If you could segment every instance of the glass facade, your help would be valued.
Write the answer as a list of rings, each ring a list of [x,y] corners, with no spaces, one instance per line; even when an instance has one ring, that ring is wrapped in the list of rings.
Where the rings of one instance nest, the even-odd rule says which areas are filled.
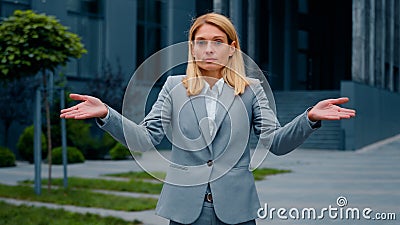
[[[12,0],[1,0],[0,3],[0,15],[3,19],[3,17],[7,17],[13,14],[14,11],[18,9],[23,10],[25,10],[31,8],[31,1],[29,0],[22,0],[18,1]]]
[[[399,27],[399,3],[396,1],[381,5],[382,1],[368,1],[363,4],[366,10],[365,19],[377,23],[365,23],[365,29],[375,31],[364,36],[370,47],[366,46],[365,51],[378,66],[365,65],[365,77],[352,74],[352,1],[342,0],[324,2],[316,0],[284,0],[280,1],[268,0],[237,1],[217,0],[195,0],[191,1],[175,0],[122,0],[118,3],[108,0],[68,0],[62,4],[56,5],[48,1],[38,0],[0,0],[0,17],[10,16],[17,9],[28,9],[47,4],[49,8],[39,8],[43,11],[51,10],[51,15],[62,16],[62,22],[79,35],[88,51],[81,59],[70,62],[65,70],[68,77],[83,78],[94,77],[101,72],[107,60],[115,60],[111,57],[126,58],[135,68],[149,56],[167,45],[184,39],[190,24],[190,18],[212,11],[220,12],[230,17],[238,30],[243,51],[255,60],[268,78],[274,90],[339,90],[341,80],[359,79],[376,86],[395,91],[399,90],[399,55],[398,51]],[[117,55],[112,53],[124,46],[115,47],[115,39],[110,40],[110,28],[120,25],[111,20],[106,4],[117,9],[126,6],[131,15],[121,13],[119,20],[127,19],[127,23],[135,27],[129,35],[132,55],[127,56],[125,52]],[[173,26],[179,20],[185,20],[186,27]]]
[[[104,39],[105,35],[104,22],[104,2],[101,0],[68,0],[67,5],[67,12],[69,25],[72,32],[79,34],[89,54],[82,55],[84,56],[78,60],[75,59],[67,65],[67,75],[73,77],[81,77],[88,78],[93,77],[100,73],[104,62]]]
[[[136,47],[137,45],[136,56],[136,65],[138,66],[148,57],[152,54],[161,49],[165,44],[166,36],[165,38],[166,30],[166,25],[162,23],[166,21],[165,15],[166,5],[163,0],[137,0],[137,40]]]

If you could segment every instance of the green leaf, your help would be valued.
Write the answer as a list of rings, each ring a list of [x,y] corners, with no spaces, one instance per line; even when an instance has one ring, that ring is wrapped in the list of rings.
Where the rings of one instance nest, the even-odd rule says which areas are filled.
[[[8,74],[9,70],[10,69],[4,68],[3,67],[2,72],[5,76],[6,75]]]
[[[13,15],[3,19],[0,24],[0,52],[2,52],[0,64],[0,69],[3,76],[9,74],[13,76],[29,75],[33,75],[42,70],[54,70],[58,65],[63,65],[72,58],[79,58],[87,52],[78,35],[68,31],[68,28],[62,25],[57,18],[43,14],[37,14],[31,10],[16,10]]]

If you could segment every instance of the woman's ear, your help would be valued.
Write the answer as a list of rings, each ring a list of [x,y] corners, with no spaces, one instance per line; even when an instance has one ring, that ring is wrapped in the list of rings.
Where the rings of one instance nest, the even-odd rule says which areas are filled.
[[[232,41],[230,45],[230,47],[229,52],[230,50],[229,56],[233,56],[234,52],[236,51],[236,47],[235,46],[236,42],[234,41]]]

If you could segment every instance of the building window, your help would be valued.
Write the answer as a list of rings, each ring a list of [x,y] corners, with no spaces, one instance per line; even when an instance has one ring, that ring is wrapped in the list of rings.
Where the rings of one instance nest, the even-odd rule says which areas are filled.
[[[311,72],[310,74],[311,59],[309,56],[309,32],[304,30],[298,30],[297,33],[297,48],[298,46],[297,53],[297,68],[295,85],[297,86],[296,89],[303,90],[312,88],[310,81],[309,83]]]
[[[257,14],[258,18],[256,19],[257,23],[256,36],[256,44],[257,44],[255,57],[258,58],[258,62],[261,68],[266,71],[269,70],[269,63],[270,45],[269,47],[270,41],[270,31],[271,33],[270,24],[270,1],[259,0],[256,4],[258,5],[255,7],[261,11]]]
[[[136,45],[137,49],[136,65],[139,66],[148,57],[152,54],[161,49],[164,45],[165,38],[162,38],[162,34],[167,32],[164,25],[163,27],[163,21],[165,21],[164,14],[165,5],[164,1],[160,0],[137,0],[137,16],[138,14],[137,23],[137,41]]]
[[[72,60],[67,66],[67,75],[71,76],[88,78],[96,76],[101,70],[104,59],[104,31],[105,33],[104,24],[104,0],[68,0],[67,7],[69,25],[72,32],[76,33],[80,36],[83,43],[88,52],[87,54],[83,55],[81,59]]]
[[[0,0],[0,14],[1,18],[4,18],[9,16],[13,14],[15,10],[26,10],[30,8],[30,0],[21,0],[17,1],[13,0]]]

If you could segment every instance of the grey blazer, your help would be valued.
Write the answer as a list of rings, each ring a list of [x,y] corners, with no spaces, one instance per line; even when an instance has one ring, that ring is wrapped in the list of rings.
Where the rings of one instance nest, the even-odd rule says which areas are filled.
[[[208,183],[212,193],[215,213],[223,223],[234,224],[245,222],[257,218],[257,211],[260,205],[252,173],[249,169],[251,154],[249,146],[249,139],[251,128],[259,139],[258,149],[271,152],[277,155],[283,155],[298,147],[315,130],[308,121],[306,112],[298,116],[285,126],[281,127],[269,105],[266,95],[259,81],[254,79],[250,79],[251,83],[241,95],[235,96],[234,91],[229,85],[225,84],[218,102],[215,121],[210,122],[207,118],[204,95],[187,96],[185,88],[181,82],[184,76],[169,76],[151,110],[141,123],[136,124],[109,107],[109,118],[103,122],[98,121],[100,127],[111,134],[115,139],[127,146],[133,151],[145,151],[151,149],[160,142],[166,134],[172,144],[171,161],[155,213],[170,220],[185,224],[193,223],[200,215]],[[210,134],[208,126],[214,126],[214,133]]]

